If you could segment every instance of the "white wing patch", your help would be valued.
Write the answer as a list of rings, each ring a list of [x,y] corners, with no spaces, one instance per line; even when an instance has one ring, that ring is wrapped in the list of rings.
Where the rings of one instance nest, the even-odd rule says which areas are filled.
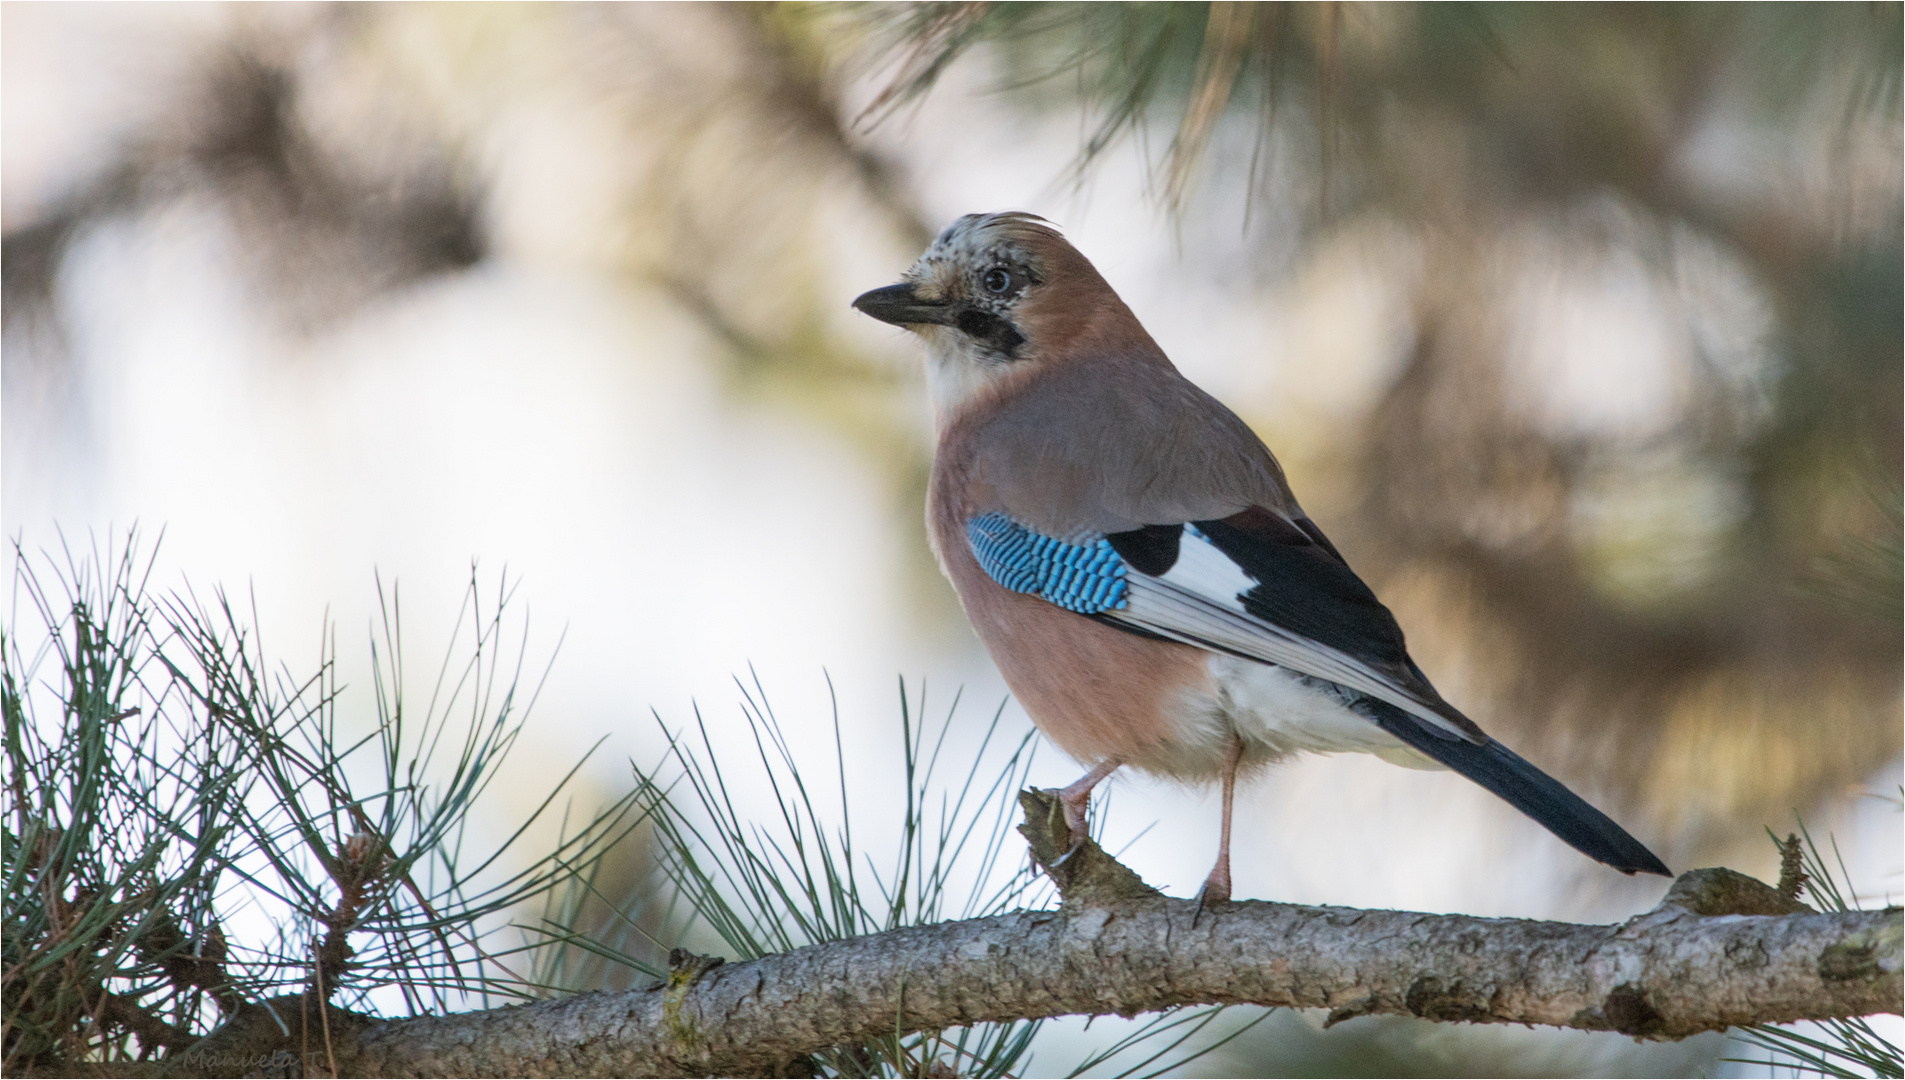
[[[1241,595],[1260,584],[1193,527],[1187,525],[1180,536],[1177,560],[1165,574],[1152,578],[1140,573],[1127,575],[1128,579],[1161,582],[1175,592],[1203,599],[1239,616],[1245,616],[1245,609],[1240,599]]]
[[[1167,573],[1155,577],[1134,571],[1126,576],[1128,607],[1105,613],[1108,618],[1192,645],[1218,649],[1284,667],[1352,689],[1388,703],[1465,742],[1473,739],[1426,703],[1355,657],[1247,613],[1240,596],[1260,584],[1193,528],[1187,527],[1180,538],[1178,560]]]

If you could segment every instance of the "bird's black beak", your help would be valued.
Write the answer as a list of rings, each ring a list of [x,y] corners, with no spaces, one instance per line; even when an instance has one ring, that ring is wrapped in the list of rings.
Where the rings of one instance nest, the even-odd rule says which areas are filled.
[[[899,326],[930,324],[953,325],[957,314],[954,305],[941,301],[923,299],[917,296],[911,284],[901,283],[865,292],[851,303],[853,307],[880,321]]]

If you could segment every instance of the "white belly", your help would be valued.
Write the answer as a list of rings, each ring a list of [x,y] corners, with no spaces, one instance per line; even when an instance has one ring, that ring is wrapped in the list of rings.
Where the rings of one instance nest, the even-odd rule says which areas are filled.
[[[1137,767],[1185,779],[1209,779],[1221,773],[1233,733],[1244,741],[1243,766],[1248,770],[1299,752],[1366,752],[1405,767],[1435,769],[1443,767],[1379,728],[1375,721],[1350,708],[1340,693],[1285,668],[1214,653],[1208,658],[1212,689],[1186,698],[1176,728],[1179,736],[1147,760],[1132,760]]]

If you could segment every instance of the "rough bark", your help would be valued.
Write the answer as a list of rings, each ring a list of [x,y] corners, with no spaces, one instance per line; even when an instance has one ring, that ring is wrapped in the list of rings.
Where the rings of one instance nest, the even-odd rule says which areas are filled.
[[[647,990],[591,994],[477,1013],[385,1021],[336,1014],[323,1040],[308,1026],[293,1045],[311,1069],[375,1076],[590,1076],[779,1075],[806,1052],[879,1035],[992,1021],[1083,1013],[1128,1015],[1192,1004],[1236,1003],[1328,1009],[1331,1022],[1367,1014],[1409,1015],[1444,1021],[1538,1024],[1669,1039],[1746,1024],[1901,1012],[1901,910],[1816,913],[1767,885],[1725,869],[1683,874],[1658,909],[1619,925],[1599,926],[1243,901],[1207,907],[1152,894],[1125,869],[1088,847],[1078,865],[1104,868],[1084,874],[1066,872],[1065,839],[1044,833],[1054,816],[1035,797],[1028,805],[1027,835],[1040,862],[1059,861],[1064,907],[888,932],[732,965],[678,951],[669,982]],[[234,1038],[224,1047],[217,1032],[193,1050],[194,1074],[216,1073],[227,1060],[249,1072],[269,1046]]]
[[[1900,1011],[1900,911],[1705,917],[1676,905],[1615,927],[1242,902],[1198,913],[1192,901],[1156,898],[1010,915],[886,933],[715,968],[678,986],[636,992],[595,994],[486,1013],[390,1022],[364,1031],[348,1068],[374,1075],[652,1076],[765,1074],[805,1051],[895,1031],[1078,1013],[1132,1014],[1190,1004],[1234,1002],[1332,1009],[1332,1020],[1380,1012],[1442,1020],[1539,1024],[1670,1038],[1736,1025]]]

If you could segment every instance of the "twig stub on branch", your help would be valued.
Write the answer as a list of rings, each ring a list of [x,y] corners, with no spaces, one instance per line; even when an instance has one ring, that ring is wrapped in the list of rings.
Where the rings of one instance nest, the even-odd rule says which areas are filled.
[[[1066,904],[1099,903],[1113,900],[1160,896],[1159,891],[1143,882],[1140,877],[1107,854],[1090,837],[1075,838],[1066,822],[1059,792],[1031,787],[1018,794],[1024,820],[1017,828],[1026,839],[1034,862],[1053,880]]]

